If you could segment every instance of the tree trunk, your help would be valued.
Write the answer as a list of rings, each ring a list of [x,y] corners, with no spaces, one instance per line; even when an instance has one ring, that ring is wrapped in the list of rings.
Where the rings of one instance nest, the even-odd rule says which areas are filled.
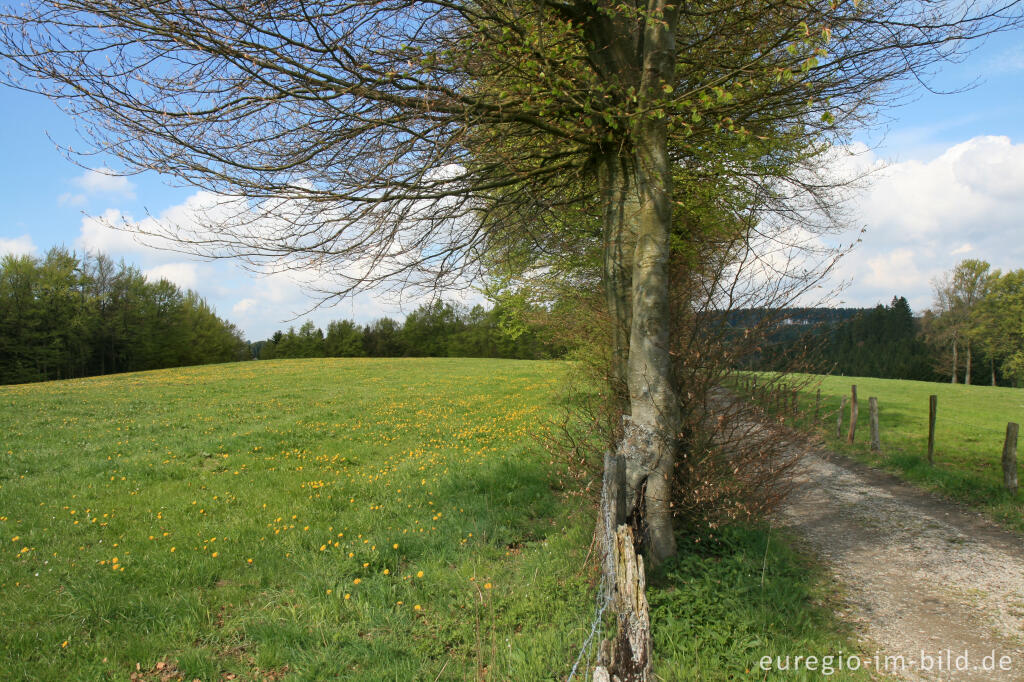
[[[678,400],[672,380],[671,358],[669,352],[669,235],[671,223],[671,179],[665,141],[667,130],[663,124],[651,126],[646,139],[638,140],[638,178],[643,204],[639,217],[636,256],[634,260],[632,319],[628,365],[628,382],[633,426],[644,430],[650,451],[643,461],[627,462],[627,494],[635,497],[644,481],[647,530],[651,562],[655,564],[676,553],[670,505],[671,483],[680,418]]]
[[[970,340],[968,337],[966,344],[966,352],[965,385],[971,385],[972,363],[972,357]]]
[[[951,384],[957,384],[958,360],[958,342],[956,336],[954,336],[953,341],[952,369]]]
[[[621,158],[618,154],[608,153],[601,157],[598,170],[600,190],[604,206],[603,227],[603,272],[606,301],[610,317],[612,350],[611,355],[611,378],[619,411],[626,415],[630,414],[628,391],[628,373],[629,341],[631,323],[633,258],[636,245],[635,221],[631,218],[639,213],[638,196],[632,183],[635,177],[631,160]]]
[[[613,130],[597,166],[604,205],[604,272],[606,297],[613,326],[612,380],[622,382],[629,404],[623,404],[624,434],[610,463],[624,470],[626,512],[633,513],[644,503],[645,539],[651,566],[675,553],[670,496],[680,418],[678,399],[673,381],[670,348],[669,264],[672,215],[672,176],[668,150],[668,119],[653,114],[675,76],[675,31],[679,7],[664,0],[648,0],[639,4],[635,16],[609,4],[607,12],[596,12],[583,28],[591,47],[591,60],[635,102],[636,112]]]
[[[991,385],[994,387],[997,386],[996,373],[994,363],[994,359],[990,358],[991,381]]]

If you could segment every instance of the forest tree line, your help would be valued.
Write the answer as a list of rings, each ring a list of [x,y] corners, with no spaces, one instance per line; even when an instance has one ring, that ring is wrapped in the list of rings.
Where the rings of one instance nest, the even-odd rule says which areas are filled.
[[[1024,268],[1003,273],[992,269],[986,261],[968,259],[933,281],[934,305],[915,318],[905,297],[894,297],[888,306],[880,305],[868,310],[838,309],[823,317],[820,310],[793,309],[775,312],[782,322],[763,349],[749,363],[759,369],[795,369],[819,373],[959,383],[1016,386],[1024,384]],[[746,311],[737,319],[740,328],[758,317],[753,311]]]
[[[241,333],[234,325],[218,317],[202,297],[190,290],[184,291],[166,279],[150,282],[137,267],[115,262],[103,253],[88,254],[81,258],[62,247],[54,247],[41,258],[25,255],[7,255],[0,259],[0,383],[6,384],[69,378],[247,359],[251,355]]]
[[[566,346],[554,338],[547,323],[549,315],[544,309],[510,310],[499,305],[487,310],[479,305],[466,309],[441,300],[422,305],[407,315],[404,322],[385,317],[361,326],[350,320],[331,321],[325,332],[310,321],[300,327],[277,332],[269,339],[253,344],[253,355],[260,359],[323,357],[477,357],[527,359],[544,359],[564,356]]]

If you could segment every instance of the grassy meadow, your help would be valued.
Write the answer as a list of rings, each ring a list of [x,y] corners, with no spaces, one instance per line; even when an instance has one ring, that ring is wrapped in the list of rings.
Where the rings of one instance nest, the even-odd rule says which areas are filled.
[[[0,637],[0,677],[7,679],[166,679],[218,679],[232,674],[241,679],[472,679],[487,672],[494,678],[541,679],[565,676],[592,616],[591,576],[581,570],[594,522],[583,498],[559,493],[551,459],[533,436],[556,414],[563,364],[484,360],[315,360],[210,366],[0,388],[0,609],[5,615]]]
[[[593,492],[583,495],[537,438],[562,417],[566,363],[451,359],[318,359],[237,363],[0,388],[0,612],[0,680],[274,680],[564,680],[592,624],[597,565],[590,548],[594,519]],[[727,680],[764,677],[756,664],[763,655],[852,653],[846,628],[832,617],[826,573],[791,550],[785,537],[756,526],[680,533],[681,554],[650,574],[650,594],[656,672],[664,679]],[[808,672],[788,674],[787,680],[818,679]],[[867,679],[843,673],[834,679]]]
[[[823,423],[819,428],[830,446],[870,465],[883,468],[911,482],[982,510],[992,518],[1015,530],[1024,530],[1024,493],[1013,498],[1003,486],[1001,458],[1007,422],[1024,422],[1024,390],[1012,388],[854,377],[795,375],[790,385],[802,384],[800,403],[805,426],[814,409],[816,388],[821,388]],[[851,384],[857,386],[859,410],[855,442],[851,447],[845,442],[849,423],[849,400],[843,415],[842,438],[836,439],[836,411],[843,396],[849,397]],[[878,398],[881,453],[870,453],[869,396]],[[934,467],[927,463],[928,417],[929,397],[937,394]]]

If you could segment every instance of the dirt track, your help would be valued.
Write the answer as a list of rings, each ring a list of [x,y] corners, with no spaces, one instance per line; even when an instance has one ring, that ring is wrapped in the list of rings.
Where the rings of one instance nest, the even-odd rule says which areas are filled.
[[[849,606],[843,617],[854,622],[869,651],[877,650],[879,667],[885,667],[886,656],[903,656],[904,665],[891,660],[887,674],[906,680],[1024,680],[1024,538],[997,528],[977,514],[905,485],[892,477],[815,447],[808,447],[797,470],[795,490],[777,516],[777,521],[793,530],[831,570]],[[967,670],[947,670],[966,662]],[[937,656],[942,658],[942,672],[938,670]],[[991,660],[996,669],[985,669]]]

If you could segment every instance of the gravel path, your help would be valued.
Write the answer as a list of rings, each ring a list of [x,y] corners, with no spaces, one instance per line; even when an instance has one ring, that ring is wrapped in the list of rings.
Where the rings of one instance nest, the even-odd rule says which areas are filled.
[[[997,528],[977,514],[905,485],[892,477],[816,447],[808,447],[795,473],[796,486],[777,519],[795,532],[829,566],[847,602],[849,612],[841,615],[855,623],[869,650],[878,650],[877,666],[896,678],[911,680],[1024,680],[1024,538]],[[896,659],[886,664],[886,656],[903,656],[904,666]]]

